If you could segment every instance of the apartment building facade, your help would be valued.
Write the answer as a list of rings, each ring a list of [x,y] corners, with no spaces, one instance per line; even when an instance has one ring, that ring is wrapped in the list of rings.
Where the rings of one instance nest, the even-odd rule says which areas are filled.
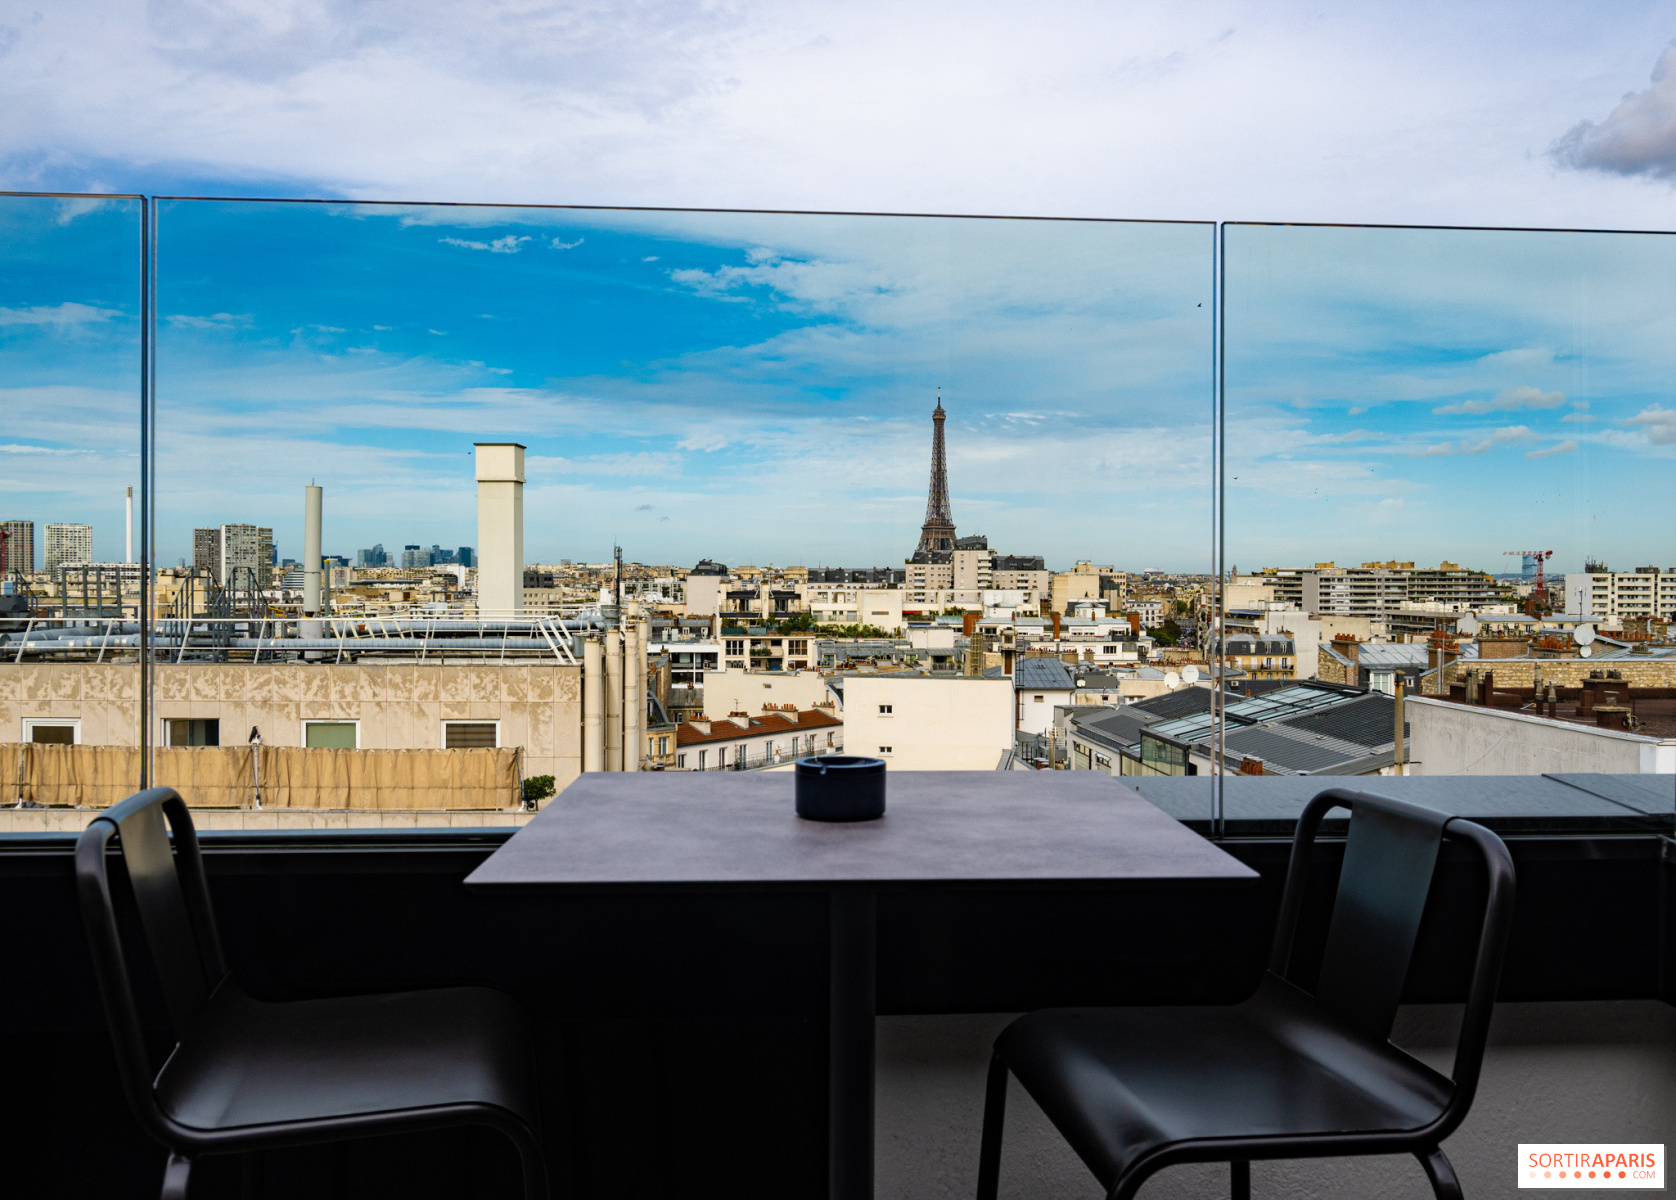
[[[1566,573],[1565,578],[1565,613],[1596,618],[1614,618],[1655,616],[1668,617],[1676,613],[1676,569],[1647,566],[1628,572],[1606,572]]]
[[[92,531],[90,525],[71,523],[47,523],[44,528],[44,569],[50,572],[62,565],[91,563],[92,559]]]

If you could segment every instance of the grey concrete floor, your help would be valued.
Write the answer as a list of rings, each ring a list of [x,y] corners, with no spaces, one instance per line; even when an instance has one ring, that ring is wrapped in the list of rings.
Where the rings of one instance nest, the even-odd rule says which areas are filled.
[[[1444,1145],[1471,1200],[1515,1195],[1517,1145],[1522,1142],[1676,1142],[1676,1008],[1652,1001],[1600,1003],[1511,1004],[1498,1007],[1478,1096],[1466,1124]],[[881,1017],[878,1030],[877,1193],[879,1200],[968,1200],[974,1193],[988,1047],[1009,1016]],[[1262,1200],[1426,1200],[1432,1193],[1418,1164],[1408,1157],[1256,1163],[1253,1167],[1253,1196]],[[1010,1089],[1001,1186],[1001,1200],[1099,1200],[1103,1191],[1015,1081]],[[1449,1070],[1458,1010],[1448,1006],[1404,1008],[1393,1040],[1445,1073]],[[1142,1200],[1224,1200],[1228,1194],[1227,1168],[1195,1165],[1165,1170],[1142,1187]]]

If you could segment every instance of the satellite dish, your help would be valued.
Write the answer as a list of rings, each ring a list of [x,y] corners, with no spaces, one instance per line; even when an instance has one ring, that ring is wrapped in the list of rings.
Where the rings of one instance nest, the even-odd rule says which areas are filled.
[[[1587,647],[1591,645],[1596,638],[1596,633],[1592,626],[1584,624],[1574,628],[1572,636],[1575,643],[1580,646]]]
[[[1192,685],[1197,683],[1200,677],[1200,673],[1198,667],[1191,665],[1187,665],[1181,673],[1181,680],[1188,685]]]
[[[1181,676],[1172,670],[1165,673],[1164,680],[1167,688],[1173,690],[1181,683]]]
[[[1579,655],[1586,658],[1592,655],[1592,646],[1584,645],[1579,650]]]
[[[1471,614],[1458,619],[1456,626],[1458,632],[1467,636],[1475,635],[1479,628],[1479,621]]]

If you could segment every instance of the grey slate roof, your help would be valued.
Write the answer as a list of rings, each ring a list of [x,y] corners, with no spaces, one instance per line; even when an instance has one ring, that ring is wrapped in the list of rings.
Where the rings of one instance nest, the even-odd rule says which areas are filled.
[[[1151,722],[1148,714],[1134,711],[1138,706],[1130,705],[1118,710],[1089,705],[1087,716],[1080,712],[1073,713],[1071,721],[1081,735],[1117,748],[1131,748],[1140,740],[1140,731]]]
[[[1067,665],[1057,658],[1041,657],[1021,657],[1014,661],[1014,686],[1019,689],[1050,689],[1069,690],[1074,686],[1073,677]]]
[[[1311,735],[1322,735],[1370,748],[1391,746],[1394,742],[1394,699],[1381,693],[1372,693],[1320,711],[1281,721],[1280,725]]]
[[[1211,709],[1212,695],[1211,689],[1193,686],[1182,688],[1176,691],[1139,701],[1128,707],[1145,712],[1159,720],[1165,720],[1207,712]]]
[[[1245,755],[1260,757],[1270,771],[1283,770],[1294,773],[1320,772],[1353,760],[1362,756],[1360,747],[1348,748],[1329,739],[1317,741],[1288,736],[1278,729],[1260,725],[1231,729],[1224,740],[1230,762]]]

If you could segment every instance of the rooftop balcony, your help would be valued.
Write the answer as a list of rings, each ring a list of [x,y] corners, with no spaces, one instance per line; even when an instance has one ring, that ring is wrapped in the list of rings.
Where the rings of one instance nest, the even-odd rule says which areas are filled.
[[[284,999],[486,982],[517,996],[537,1019],[543,1128],[556,1196],[623,1198],[671,1194],[817,1198],[826,1194],[827,906],[820,890],[758,896],[723,888],[702,894],[484,895],[461,883],[511,832],[463,829],[203,833],[211,887],[233,969],[254,996]],[[1261,974],[1289,844],[1287,813],[1297,813],[1310,780],[1230,779],[1227,851],[1262,875],[1256,892],[1184,887],[1166,905],[1096,886],[881,891],[878,923],[877,1196],[969,1196],[974,1186],[987,1045],[1012,1013],[1054,1004],[1225,1003],[1249,992]],[[1445,1144],[1470,1197],[1510,1194],[1518,1141],[1668,1141],[1676,1098],[1676,850],[1667,829],[1626,827],[1600,796],[1546,780],[1426,780],[1425,800],[1500,827],[1519,871],[1517,919],[1479,1095],[1466,1125]],[[70,833],[0,837],[0,893],[7,913],[14,1002],[6,1053],[13,1110],[2,1135],[13,1195],[155,1197],[164,1153],[144,1137],[122,1102],[72,886]],[[195,1175],[193,1196],[518,1196],[516,1160],[490,1133],[461,1132],[213,1160]],[[1443,1065],[1461,998],[1448,982],[1471,949],[1465,934],[1427,920],[1393,1040]],[[1411,1159],[1371,1158],[1256,1164],[1255,1195],[1426,1196],[1426,1183]],[[1017,1091],[1002,1194],[1010,1197],[1097,1196],[1084,1168]],[[1224,1168],[1180,1167],[1160,1175],[1142,1195],[1224,1197]],[[1196,825],[1209,780],[1140,780],[1143,794]],[[1468,856],[1445,849],[1431,904],[1462,900],[1482,886]],[[1318,852],[1315,887],[1332,886],[1342,843],[1327,839]],[[1323,921],[1301,930],[1305,958],[1320,951]]]

